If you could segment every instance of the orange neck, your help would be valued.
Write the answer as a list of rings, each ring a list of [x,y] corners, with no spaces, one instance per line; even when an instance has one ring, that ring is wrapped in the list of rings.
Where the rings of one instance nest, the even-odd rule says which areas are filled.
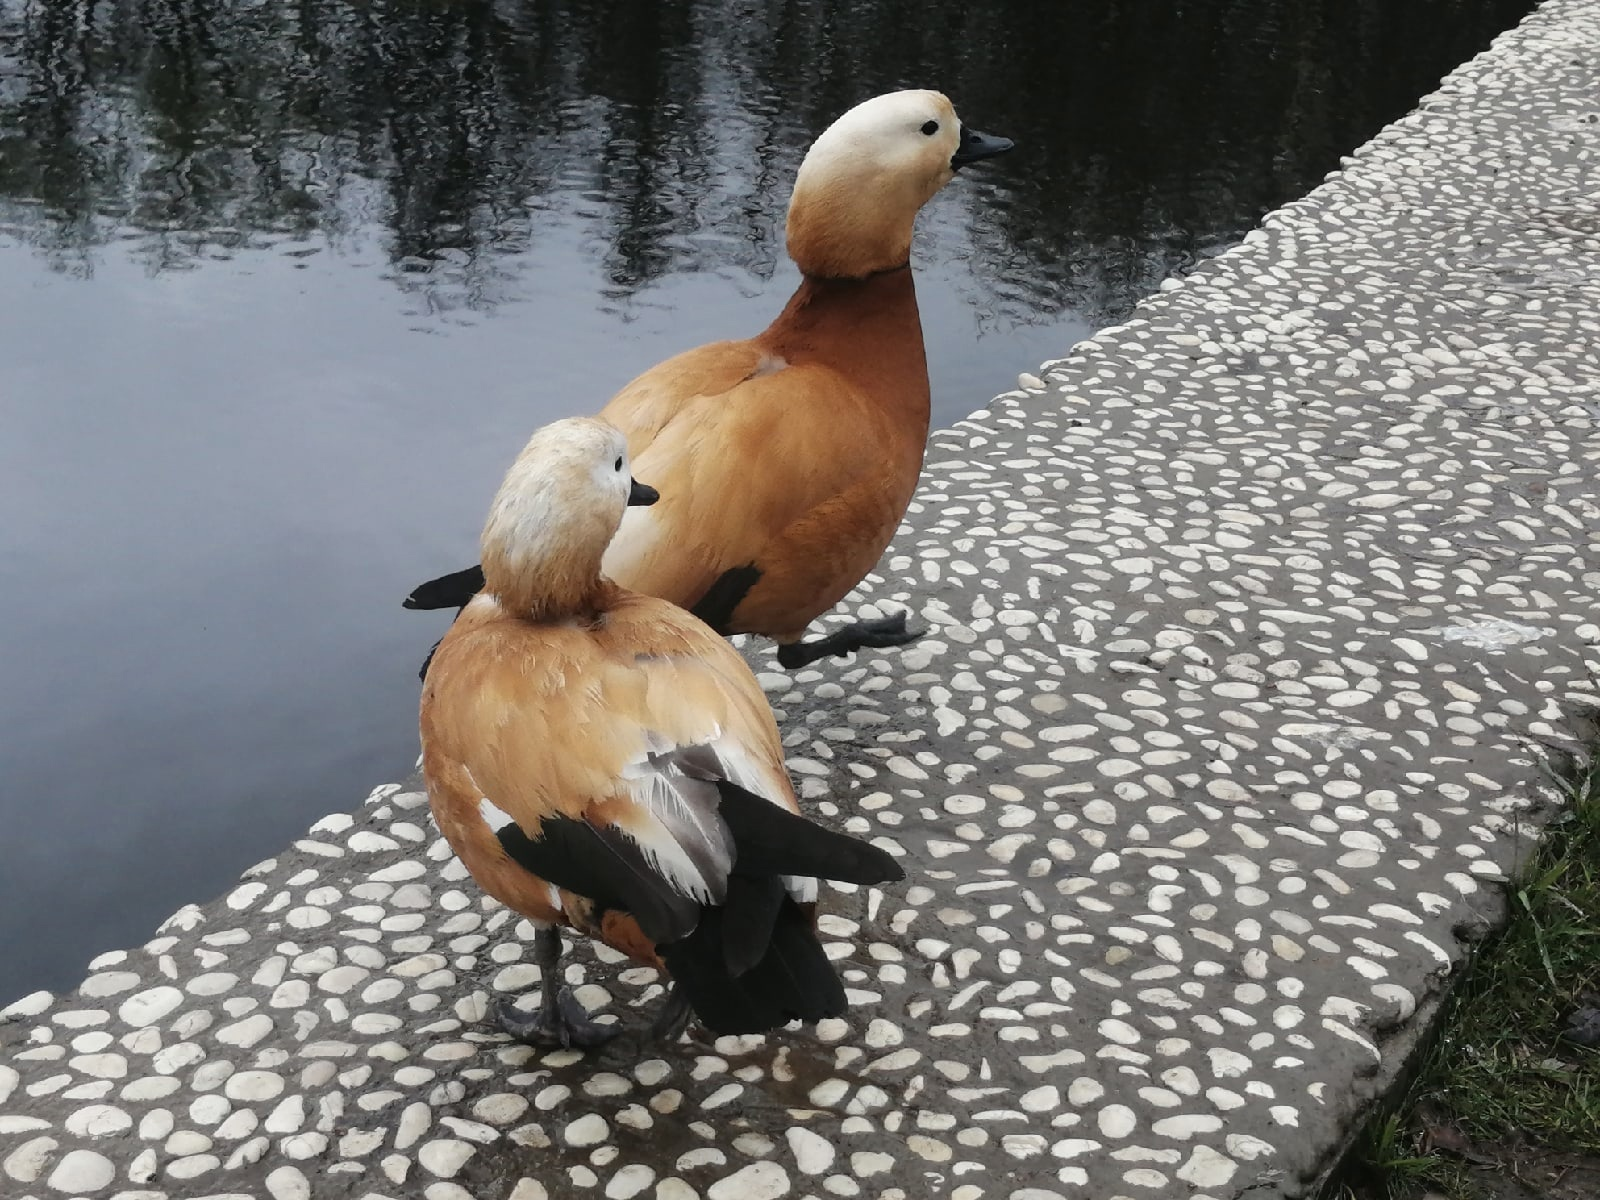
[[[929,395],[925,349],[911,268],[907,265],[855,279],[824,278],[806,275],[779,317],[755,340],[763,351],[781,357],[791,364],[818,363],[834,369],[874,395],[920,408],[925,422]]]

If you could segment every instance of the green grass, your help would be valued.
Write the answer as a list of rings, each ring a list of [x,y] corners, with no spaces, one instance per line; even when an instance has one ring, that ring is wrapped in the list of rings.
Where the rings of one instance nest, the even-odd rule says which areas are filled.
[[[1458,1200],[1485,1194],[1482,1177],[1470,1164],[1481,1155],[1492,1164],[1503,1144],[1530,1140],[1551,1151],[1600,1156],[1600,1054],[1560,1040],[1565,1018],[1582,999],[1600,994],[1600,755],[1573,761],[1552,778],[1566,801],[1516,880],[1507,887],[1508,919],[1505,929],[1484,939],[1442,1015],[1439,1035],[1407,1092],[1370,1120],[1353,1152],[1324,1195],[1359,1200],[1401,1200],[1431,1189]]]

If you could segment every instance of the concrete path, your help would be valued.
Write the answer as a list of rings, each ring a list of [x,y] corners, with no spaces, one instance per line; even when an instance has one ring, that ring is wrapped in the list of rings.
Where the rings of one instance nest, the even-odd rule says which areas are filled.
[[[818,811],[906,856],[912,878],[892,891],[829,894],[824,928],[851,989],[852,1014],[811,1031],[584,1059],[507,1044],[483,1018],[489,1000],[537,984],[519,922],[481,896],[430,826],[423,796],[385,786],[353,815],[330,816],[218,902],[177,912],[144,948],[100,956],[77,994],[25,997],[0,1027],[0,1192],[7,1196],[335,1196],[762,1200],[777,1197],[1294,1197],[1326,1166],[1460,958],[1458,937],[1494,913],[1496,889],[1540,803],[1539,745],[1562,743],[1573,707],[1594,703],[1600,632],[1600,0],[1553,0],[1307,198],[1268,218],[1263,231],[958,427],[936,435],[914,512],[862,601],[912,609],[934,629],[913,651],[764,680],[785,724],[794,769]],[[567,969],[583,1000],[636,1025],[661,988],[652,975],[584,950]]]

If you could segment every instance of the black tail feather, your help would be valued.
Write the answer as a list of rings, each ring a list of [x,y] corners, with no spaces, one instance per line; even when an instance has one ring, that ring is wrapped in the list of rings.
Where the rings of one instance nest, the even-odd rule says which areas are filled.
[[[783,876],[816,877],[861,884],[876,884],[904,878],[904,872],[892,856],[864,841],[826,829],[725,780],[718,780],[719,812],[733,837],[735,858],[724,905],[701,907],[696,929],[680,941],[656,946],[664,963],[701,1022],[716,1034],[756,1033],[774,1029],[796,1019],[811,1022],[842,1014],[847,1006],[843,986],[814,931],[809,905],[804,909],[787,893]]]
[[[766,952],[755,966],[738,980],[752,1012],[779,1016],[783,1022],[797,1018],[809,1022],[843,1014],[847,1007],[842,982],[817,937],[809,917],[792,924],[783,920],[784,910],[780,907]]]
[[[904,879],[904,872],[894,858],[881,849],[854,837],[834,832],[723,779],[716,784],[721,797],[720,814],[732,834],[736,850],[735,869],[744,874],[809,876],[859,884],[876,884]]]
[[[843,1014],[846,1004],[843,985],[804,913],[791,897],[782,895],[765,952],[749,969],[736,977],[729,969],[727,939],[728,910],[705,907],[695,931],[681,941],[657,947],[677,987],[681,988],[699,1020],[714,1033],[722,1035],[766,1032],[796,1019],[811,1022]]]
[[[741,976],[757,965],[771,944],[775,925],[786,893],[782,880],[775,876],[757,877],[735,872],[729,877],[723,928],[724,960],[729,973],[735,977]]]
[[[481,564],[470,567],[429,581],[418,586],[403,602],[403,608],[415,610],[429,610],[464,607],[484,586],[484,577]]]
[[[428,652],[419,670],[418,675],[419,681],[425,682],[429,669],[443,639],[441,638],[435,642]]]

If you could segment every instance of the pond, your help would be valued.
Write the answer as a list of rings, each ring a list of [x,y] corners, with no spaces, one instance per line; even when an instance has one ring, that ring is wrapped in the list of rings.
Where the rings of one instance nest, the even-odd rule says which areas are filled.
[[[1233,244],[1266,211],[1309,190],[1350,151],[1531,7],[1526,0],[1077,0],[1076,4],[790,0],[0,0],[0,665],[0,1003],[38,987],[71,986],[93,953],[141,941],[176,906],[212,896],[315,819],[410,771],[416,754],[416,665],[445,618],[401,611],[399,600],[423,577],[470,562],[488,496],[529,431],[556,416],[596,410],[626,379],[673,351],[762,328],[795,284],[780,235],[791,175],[811,137],[856,100],[898,86],[940,87],[974,126],[1016,139],[1017,152],[957,179],[923,215],[915,250],[937,421],[948,424],[1129,308],[1164,279]]]

